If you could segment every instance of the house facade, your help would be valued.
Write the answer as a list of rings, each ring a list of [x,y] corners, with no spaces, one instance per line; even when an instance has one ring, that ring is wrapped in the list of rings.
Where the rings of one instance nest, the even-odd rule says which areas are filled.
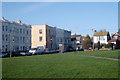
[[[64,46],[65,50],[64,48],[65,51],[69,50],[69,49],[71,45],[71,31],[64,30]]]
[[[108,41],[111,39],[110,36],[109,32],[103,31],[105,32],[95,32],[93,36],[93,42],[96,43],[100,42],[100,44],[108,44]]]
[[[34,47],[43,46],[45,49],[50,47],[50,45],[49,44],[51,43],[46,44],[48,41],[49,39],[50,41],[50,27],[47,27],[47,25],[34,25],[33,27],[32,25],[32,30],[31,31],[32,35],[31,39],[32,37],[31,41],[32,39],[32,47]],[[47,31],[47,29],[48,29],[48,30]]]
[[[32,47],[42,46],[47,50],[52,50],[50,49],[56,50],[60,48],[59,44],[62,44],[64,46],[64,50],[65,52],[70,44],[71,35],[70,37],[71,33],[71,31],[69,31],[62,29],[50,26],[45,24],[46,25],[40,25],[32,26]]]
[[[120,49],[120,37],[119,32],[117,32],[111,35],[111,40],[108,41],[108,43],[113,43],[113,48]]]
[[[59,28],[56,28],[56,43],[57,45],[56,46],[58,50],[60,48],[59,44],[61,44],[64,48],[64,30]]]
[[[74,49],[81,49],[82,47],[82,36],[81,35],[73,34],[75,35],[71,35],[72,41],[72,45]]]
[[[3,18],[2,17],[1,22],[2,24],[0,34],[1,32],[0,36],[2,36],[1,40],[2,39],[0,42],[0,46],[2,46],[2,52],[11,52],[9,51],[13,52],[20,51],[25,51],[31,48],[31,25],[29,25],[22,23],[19,19],[18,22],[9,21]]]

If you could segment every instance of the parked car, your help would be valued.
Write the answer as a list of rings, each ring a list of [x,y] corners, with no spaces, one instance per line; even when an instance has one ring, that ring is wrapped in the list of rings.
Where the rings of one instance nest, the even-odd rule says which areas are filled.
[[[78,50],[80,51],[84,51],[83,47],[82,49]]]
[[[55,50],[51,49],[53,50],[47,50],[46,49],[45,54],[54,53],[58,53],[59,51],[60,50]]]
[[[37,54],[41,54],[45,52],[44,47],[42,46],[38,46],[40,47],[36,47],[30,48],[32,49],[28,51],[34,55]]]
[[[1,55],[0,53],[0,58],[8,57],[9,54],[7,53],[2,53]]]
[[[69,48],[68,52],[71,52],[75,50],[73,48]]]
[[[26,51],[25,55],[29,56],[33,54],[29,52],[27,52]]]
[[[24,56],[29,56],[33,54],[27,51],[23,51],[19,53],[21,54],[19,55]]]
[[[83,48],[79,49],[81,48],[77,48],[76,51],[84,51],[84,49]]]
[[[26,54],[26,52],[20,52],[21,57],[22,56],[25,56]]]
[[[56,53],[59,53],[60,51],[61,50],[56,50]]]
[[[13,57],[18,56],[20,56],[20,52],[12,52],[11,54]],[[9,52],[9,54],[10,54],[10,53]]]
[[[49,50],[44,50],[46,51],[43,53],[48,54],[51,52]]]
[[[55,53],[57,51],[53,50],[49,50],[50,53]]]

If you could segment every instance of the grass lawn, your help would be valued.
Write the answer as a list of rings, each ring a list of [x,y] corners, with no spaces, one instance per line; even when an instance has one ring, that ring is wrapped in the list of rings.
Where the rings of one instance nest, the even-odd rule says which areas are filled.
[[[113,50],[109,51],[105,50],[106,51],[86,51],[88,52],[84,51],[79,51],[68,53],[68,54],[81,55],[95,56],[104,57],[111,58],[120,59],[120,50]]]
[[[15,57],[9,58],[3,58],[2,61],[3,72],[2,77],[5,78],[118,78],[118,61],[116,61],[104,59],[91,58],[83,56],[65,55],[66,54],[52,54],[48,55],[44,55],[28,56]],[[112,57],[116,58],[118,56],[117,55],[116,51],[101,51],[102,54],[101,55],[108,57]],[[100,53],[100,51],[96,51],[92,52],[77,52],[79,55],[84,54],[88,55],[92,53],[94,53],[94,56],[98,55],[99,57]],[[65,53],[68,54],[74,54],[76,55],[76,52],[73,52],[69,53]],[[110,54],[112,55],[107,55]],[[117,56],[113,56],[114,55],[115,55]]]

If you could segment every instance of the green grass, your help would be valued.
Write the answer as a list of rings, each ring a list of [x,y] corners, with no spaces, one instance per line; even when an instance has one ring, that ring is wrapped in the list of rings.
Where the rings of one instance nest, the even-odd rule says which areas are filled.
[[[79,51],[68,53],[68,54],[81,55],[95,56],[104,57],[111,58],[120,59],[120,50],[113,50],[109,51],[105,50],[106,51],[86,51],[88,52],[84,51]]]
[[[5,78],[117,78],[118,76],[118,61],[116,61],[104,59],[91,58],[83,56],[66,55],[64,54],[52,54],[50,55],[45,55],[27,56],[20,57],[6,58],[2,59],[2,63],[3,63],[2,67],[3,67],[2,77]],[[89,52],[83,52],[84,54],[91,53]],[[70,54],[75,54],[77,53],[67,53]],[[79,52],[78,54],[82,54],[82,52]],[[106,51],[102,51],[104,54],[104,52],[107,53]],[[97,53],[97,51],[92,52],[95,53]],[[105,57],[106,55],[103,54]],[[111,56],[109,55],[107,55],[107,56]],[[109,54],[109,50],[108,53]],[[110,54],[112,54],[111,52]],[[113,52],[114,54],[114,51]]]

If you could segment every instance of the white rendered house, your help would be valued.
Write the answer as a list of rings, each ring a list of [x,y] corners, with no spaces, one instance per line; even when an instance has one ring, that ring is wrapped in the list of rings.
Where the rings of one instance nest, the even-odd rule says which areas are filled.
[[[93,42],[96,43],[100,42],[100,44],[108,44],[108,42],[110,39],[110,37],[109,32],[103,31],[105,32],[95,32],[93,36]]]

